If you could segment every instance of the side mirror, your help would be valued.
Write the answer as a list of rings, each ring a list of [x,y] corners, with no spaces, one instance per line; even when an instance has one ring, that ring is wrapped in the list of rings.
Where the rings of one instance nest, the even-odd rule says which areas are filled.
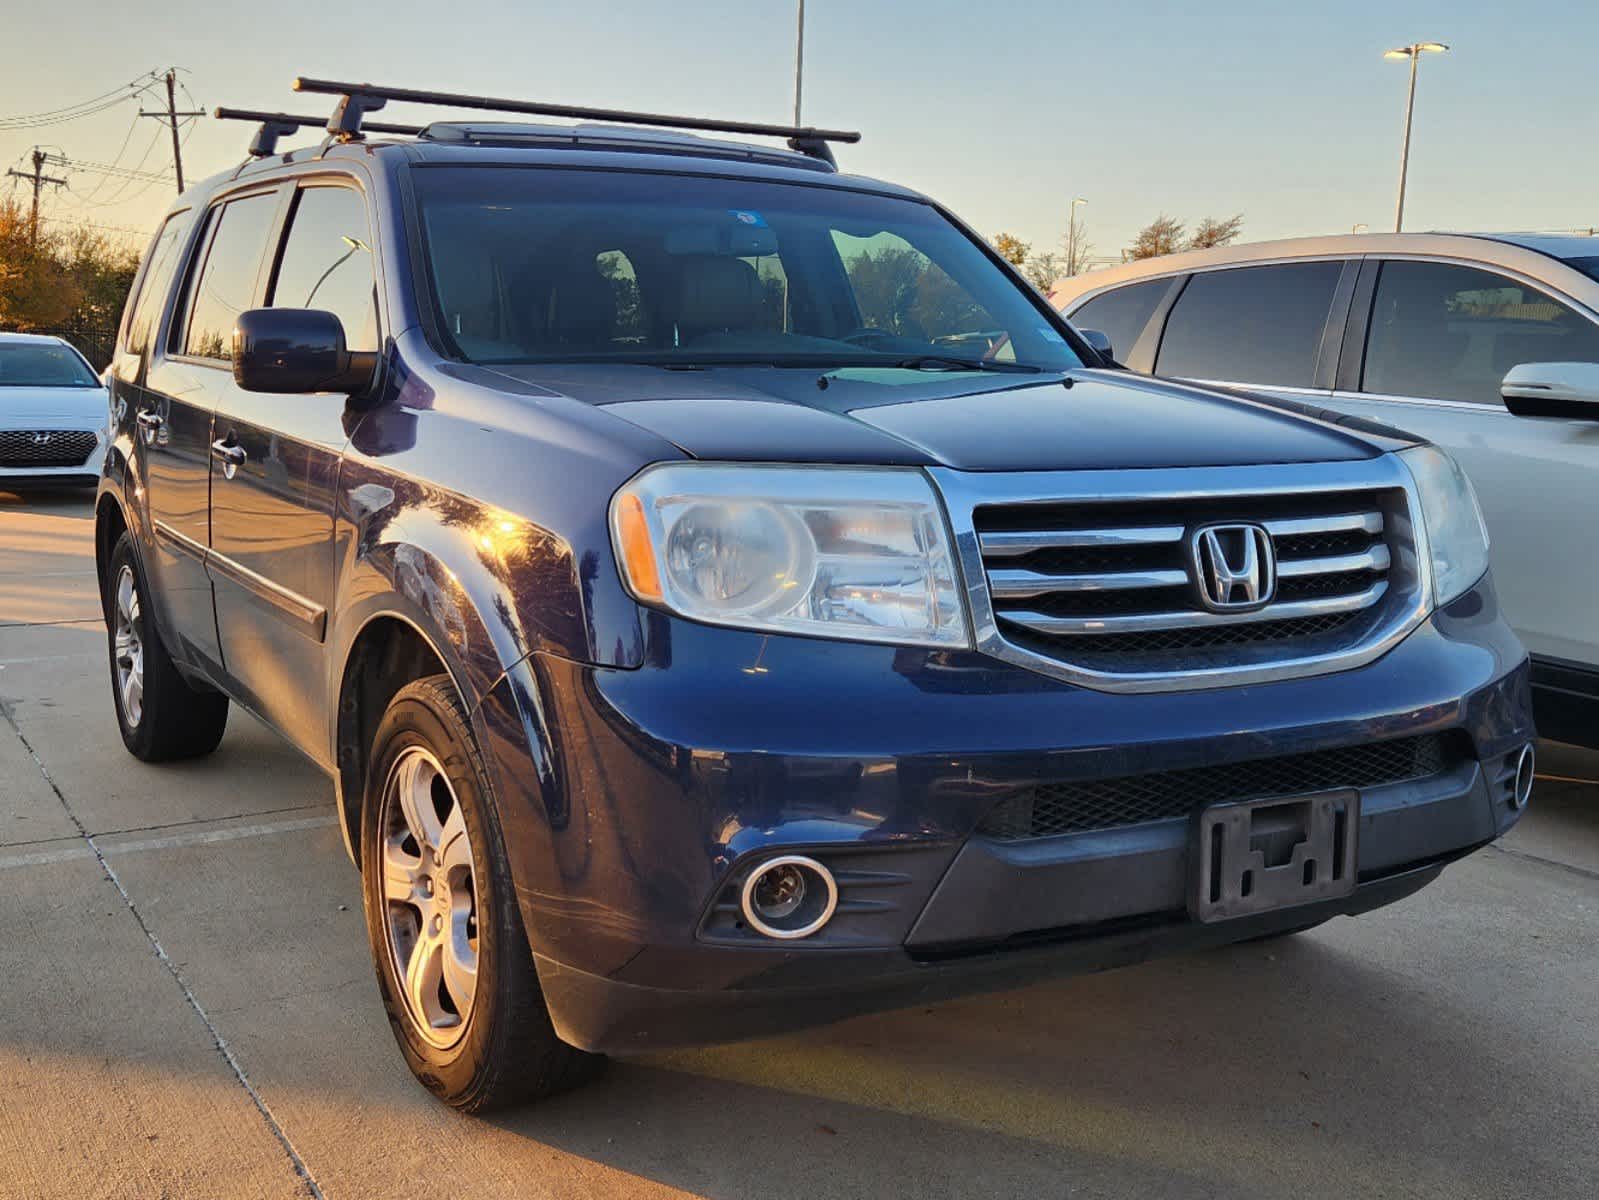
[[[232,370],[238,386],[252,392],[286,394],[325,392],[352,394],[363,392],[371,385],[378,361],[375,352],[348,352],[343,328],[338,316],[324,310],[285,308],[244,310],[236,319],[232,335]]]
[[[1108,364],[1115,361],[1112,344],[1108,335],[1100,331],[1091,329],[1079,329],[1079,334]]]
[[[1515,415],[1527,417],[1557,417],[1599,420],[1599,363],[1579,362],[1523,363],[1511,369],[1503,379],[1501,394],[1508,409]]]

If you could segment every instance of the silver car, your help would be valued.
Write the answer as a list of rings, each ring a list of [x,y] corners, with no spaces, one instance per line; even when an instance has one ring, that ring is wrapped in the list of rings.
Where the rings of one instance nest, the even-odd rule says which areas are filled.
[[[1599,747],[1599,284],[1599,239],[1584,236],[1399,234],[1295,239],[1153,258],[1060,281],[1049,297],[1080,328],[1105,333],[1118,360],[1134,370],[1279,396],[1408,429],[1451,451],[1474,483],[1491,534],[1494,577],[1508,618],[1531,652],[1539,732],[1567,741]]]

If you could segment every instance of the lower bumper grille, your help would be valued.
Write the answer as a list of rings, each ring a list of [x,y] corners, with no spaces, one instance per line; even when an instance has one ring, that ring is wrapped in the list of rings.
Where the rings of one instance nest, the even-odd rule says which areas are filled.
[[[83,466],[98,444],[96,434],[90,431],[24,430],[0,432],[0,468],[62,468]]]
[[[1226,801],[1301,794],[1346,787],[1367,788],[1443,775],[1473,755],[1468,738],[1458,733],[1425,735],[1328,750],[1200,768],[1040,786],[999,801],[982,819],[976,832],[998,840],[1014,840],[1107,829],[1188,816],[1205,806]]]

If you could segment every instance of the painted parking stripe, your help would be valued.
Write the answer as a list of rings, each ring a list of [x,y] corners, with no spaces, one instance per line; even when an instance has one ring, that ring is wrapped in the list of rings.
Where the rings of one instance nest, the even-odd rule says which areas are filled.
[[[116,834],[98,841],[102,853],[108,857],[128,853],[155,851],[331,827],[337,824],[335,815],[325,815],[282,822],[255,824],[126,841],[115,841]],[[85,843],[58,849],[0,856],[0,870],[70,861],[94,857],[92,849]]]

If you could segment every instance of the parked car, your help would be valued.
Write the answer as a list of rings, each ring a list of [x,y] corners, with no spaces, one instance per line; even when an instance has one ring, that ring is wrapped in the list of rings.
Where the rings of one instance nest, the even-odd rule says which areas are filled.
[[[128,750],[149,762],[213,751],[235,702],[262,718],[331,775],[348,850],[363,872],[366,919],[381,995],[405,1061],[433,1093],[469,1111],[543,1095],[583,1077],[601,1052],[729,1040],[1069,971],[1296,930],[1401,899],[1515,823],[1531,791],[1533,738],[1525,652],[1500,616],[1471,487],[1447,455],[1423,443],[1113,370],[973,231],[922,195],[835,170],[824,131],[735,127],[791,137],[795,150],[621,126],[435,123],[413,137],[368,137],[359,119],[386,98],[532,106],[311,81],[342,96],[326,144],[283,156],[272,141],[308,118],[274,118],[257,136],[254,161],[186,191],[156,234],[129,303],[113,374],[118,418],[97,505],[97,541],[117,723]]]
[[[68,342],[56,336],[0,332],[0,492],[40,487],[93,486],[99,480],[108,427],[108,393],[85,358]]]
[[[1105,332],[1126,364],[1136,370],[1227,387],[1244,387],[1405,428],[1450,451],[1474,482],[1492,540],[1491,558],[1508,619],[1532,653],[1536,720],[1542,734],[1599,748],[1599,426],[1599,239],[1574,236],[1402,234],[1297,239],[1155,258],[1059,282],[1050,297],[1076,324]]]

